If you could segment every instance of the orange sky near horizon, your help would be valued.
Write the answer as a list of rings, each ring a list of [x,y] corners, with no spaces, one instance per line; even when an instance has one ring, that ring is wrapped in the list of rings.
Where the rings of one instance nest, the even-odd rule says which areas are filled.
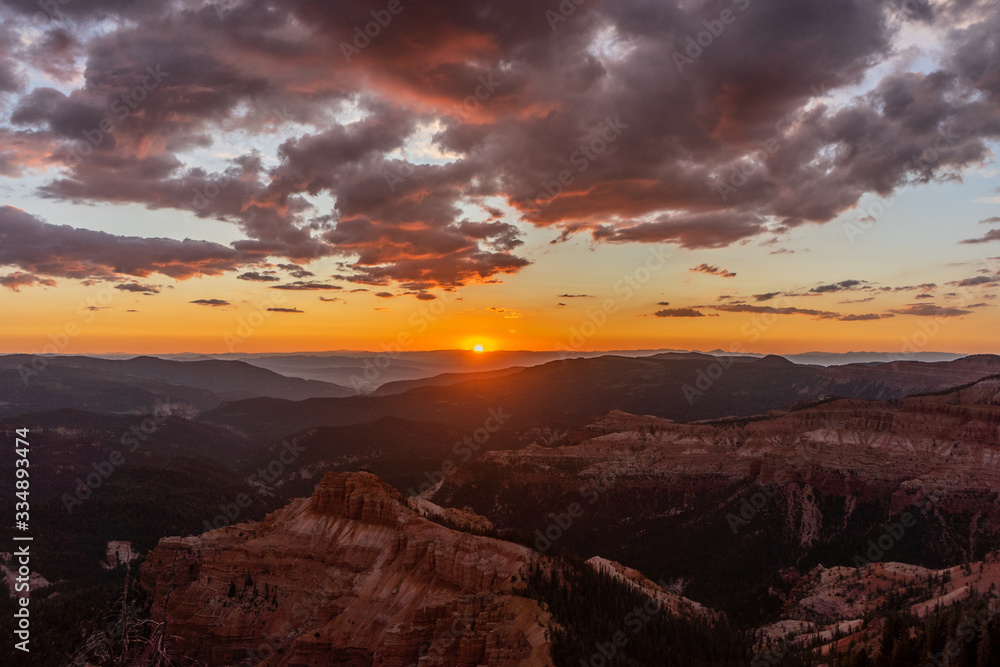
[[[286,293],[238,283],[227,306],[192,305],[196,298],[223,293],[222,286],[239,282],[225,277],[183,281],[150,296],[119,292],[107,284],[37,289],[44,298],[28,298],[27,292],[0,294],[8,318],[3,328],[3,353],[126,354],[315,352],[337,350],[375,350],[397,342],[404,350],[471,349],[480,344],[487,350],[573,350],[588,351],[646,349],[722,350],[768,353],[875,351],[887,352],[938,351],[970,353],[998,353],[993,332],[1000,326],[1000,315],[984,309],[962,317],[924,317],[901,315],[868,321],[842,321],[809,315],[719,311],[712,309],[721,288],[711,283],[692,286],[684,272],[674,271],[659,282],[655,279],[627,296],[611,287],[583,297],[561,298],[557,291],[519,295],[516,277],[504,285],[477,285],[439,294],[435,301],[420,301],[411,296],[378,297],[371,293],[350,294],[337,301],[322,301],[313,293]],[[820,295],[784,298],[781,305],[823,312],[843,309],[843,295]],[[892,294],[877,297],[879,305],[861,304],[864,312],[903,309],[910,300]],[[657,317],[652,313],[675,308],[697,308],[698,317]],[[268,312],[270,306],[303,312]]]

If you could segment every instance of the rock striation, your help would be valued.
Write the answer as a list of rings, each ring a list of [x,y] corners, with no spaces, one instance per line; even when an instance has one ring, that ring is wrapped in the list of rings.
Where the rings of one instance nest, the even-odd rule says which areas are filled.
[[[587,538],[598,530],[613,531],[623,547],[600,554],[652,573],[657,566],[651,540],[666,531],[685,539],[700,539],[697,527],[716,524],[723,534],[705,532],[712,541],[731,535],[775,534],[805,553],[817,545],[851,539],[852,531],[879,530],[880,521],[907,511],[920,519],[926,542],[921,555],[929,561],[965,560],[1000,542],[1000,378],[990,377],[951,390],[890,400],[833,399],[753,417],[682,423],[616,411],[572,432],[569,445],[486,452],[471,466],[459,469],[430,500],[444,506],[470,506],[503,530],[550,523],[545,512],[560,512],[574,500],[584,508],[584,515],[567,533],[568,546],[587,552]],[[645,528],[639,540],[622,541],[633,525]],[[654,555],[630,561],[637,553],[644,549]],[[956,537],[959,524],[968,528]]]
[[[313,665],[450,666],[552,665],[548,633],[551,617],[536,601],[517,596],[513,591],[535,556],[529,548],[453,530],[433,522],[411,509],[402,495],[371,473],[327,473],[311,497],[297,500],[258,523],[238,524],[195,536],[163,538],[141,568],[141,583],[154,599],[151,612],[168,653],[178,664],[301,666]]]

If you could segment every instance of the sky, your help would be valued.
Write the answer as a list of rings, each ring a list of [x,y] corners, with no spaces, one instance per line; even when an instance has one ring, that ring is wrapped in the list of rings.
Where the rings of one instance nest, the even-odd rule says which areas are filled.
[[[449,0],[149,2],[121,0],[3,0],[0,14],[0,351],[68,354],[427,349],[543,350],[688,349],[778,353],[848,351],[996,353],[1000,283],[1000,181],[995,156],[1000,136],[1000,8],[994,1],[860,0]]]

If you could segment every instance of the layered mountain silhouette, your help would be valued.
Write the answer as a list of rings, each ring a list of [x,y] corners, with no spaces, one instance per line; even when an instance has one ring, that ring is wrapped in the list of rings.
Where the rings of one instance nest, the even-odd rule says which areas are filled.
[[[351,390],[334,384],[286,376],[238,361],[211,360],[184,362],[145,357],[122,360],[77,356],[4,355],[0,360],[0,416],[60,408],[69,408],[110,413],[134,413],[152,409],[153,404],[169,400],[192,414],[217,406],[224,401],[262,396],[294,400],[316,397],[338,397],[353,394]]]
[[[49,584],[37,593],[37,630],[47,647],[24,664],[148,664],[167,659],[183,664],[409,664],[576,665],[615,651],[608,664],[658,664],[668,654],[689,665],[743,665],[779,655],[768,664],[808,665],[825,650],[872,657],[942,649],[960,623],[994,604],[990,585],[1000,578],[1000,357],[982,355],[941,362],[900,361],[823,367],[795,364],[782,357],[731,357],[671,352],[638,357],[609,356],[551,361],[536,366],[437,375],[385,385],[373,394],[281,375],[234,360],[108,359],[0,357],[3,430],[30,430],[33,522],[62,528],[37,535],[32,577]],[[973,650],[988,652],[1000,625],[989,620]],[[15,474],[13,459],[3,459],[0,473],[6,493]],[[85,618],[72,632],[58,619]],[[0,564],[10,582],[14,571],[8,559]],[[37,374],[22,378],[27,362]]]

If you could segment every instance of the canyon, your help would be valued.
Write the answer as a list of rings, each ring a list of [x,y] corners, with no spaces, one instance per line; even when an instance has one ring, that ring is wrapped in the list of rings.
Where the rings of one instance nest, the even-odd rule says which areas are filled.
[[[423,517],[400,493],[370,473],[327,473],[310,498],[299,499],[257,523],[242,523],[191,537],[164,538],[144,561],[139,579],[152,598],[151,619],[162,626],[149,645],[165,645],[164,654],[174,660],[199,660],[212,664],[328,665],[378,665],[401,667],[417,664],[551,666],[549,635],[554,623],[550,614],[536,601],[518,594],[518,585],[532,566],[557,571],[560,564],[523,546],[447,528]],[[657,591],[657,602],[674,615],[701,608],[629,571],[629,581],[645,590]],[[603,562],[599,566],[625,573],[619,565]],[[434,511],[426,502],[420,505],[423,512]]]

